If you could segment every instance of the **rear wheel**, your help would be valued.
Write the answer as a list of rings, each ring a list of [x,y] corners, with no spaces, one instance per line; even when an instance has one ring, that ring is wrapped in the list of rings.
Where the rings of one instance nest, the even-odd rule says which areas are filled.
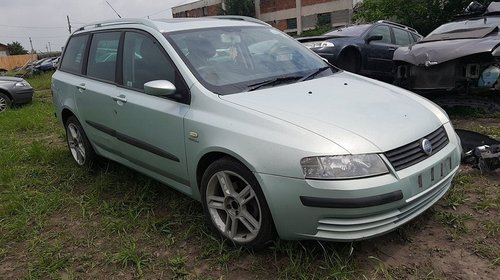
[[[358,53],[354,50],[350,49],[343,51],[339,57],[337,64],[338,67],[344,70],[354,73],[359,73],[360,69],[361,63]]]
[[[68,147],[73,158],[76,163],[80,166],[92,167],[93,163],[96,161],[97,156],[86,135],[81,125],[77,119],[73,115],[67,119],[65,125],[66,131],[66,135]]]
[[[5,93],[0,92],[0,112],[4,112],[5,111],[11,107],[11,101],[9,97],[4,94]]]
[[[203,208],[206,215],[210,222],[210,227],[216,232],[233,243],[240,246],[258,249],[266,246],[274,237],[274,226],[268,206],[263,193],[257,181],[251,171],[247,169],[244,165],[230,158],[223,158],[211,164],[204,173],[201,184],[202,200]]]

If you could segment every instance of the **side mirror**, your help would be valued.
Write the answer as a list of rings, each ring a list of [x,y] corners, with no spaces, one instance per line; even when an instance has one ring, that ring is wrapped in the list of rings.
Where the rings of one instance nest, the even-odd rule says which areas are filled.
[[[164,80],[153,80],[155,81],[150,81],[144,84],[144,89],[145,93],[150,95],[157,96],[170,96],[174,94],[176,90],[176,88],[170,81]]]
[[[367,43],[370,43],[372,41],[379,41],[383,39],[383,35],[377,34],[369,36],[366,40]]]

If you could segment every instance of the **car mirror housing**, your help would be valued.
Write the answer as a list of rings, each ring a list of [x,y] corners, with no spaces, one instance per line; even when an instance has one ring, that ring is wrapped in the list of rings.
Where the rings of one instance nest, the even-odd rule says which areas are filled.
[[[383,39],[383,35],[379,34],[374,34],[376,35],[372,35],[370,36],[366,39],[367,43],[370,43],[372,41],[378,41]]]
[[[144,84],[144,89],[145,93],[150,95],[157,96],[169,96],[173,95],[176,91],[176,87],[170,81],[164,80],[153,80],[155,81],[150,81]]]

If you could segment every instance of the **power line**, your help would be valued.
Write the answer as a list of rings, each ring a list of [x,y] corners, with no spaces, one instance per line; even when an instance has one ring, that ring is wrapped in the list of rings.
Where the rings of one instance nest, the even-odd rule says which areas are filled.
[[[37,29],[66,29],[66,27],[57,27],[53,26],[51,27],[33,26],[22,26],[8,25],[0,24],[1,27],[16,28],[20,28]]]
[[[166,9],[156,12],[155,13],[144,16],[141,18],[144,18],[155,15],[162,13],[166,11],[171,10],[171,8],[167,8],[169,9]]]
[[[64,35],[60,36],[32,36],[30,37],[36,39],[51,38],[66,38],[70,36],[68,35]],[[27,38],[31,36],[18,36],[20,35],[14,36],[4,35],[0,35],[0,37],[11,38]]]

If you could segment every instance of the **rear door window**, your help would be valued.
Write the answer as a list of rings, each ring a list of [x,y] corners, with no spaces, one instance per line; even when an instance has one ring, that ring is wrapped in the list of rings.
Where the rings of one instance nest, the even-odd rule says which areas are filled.
[[[396,44],[396,45],[403,46],[409,45],[411,43],[409,34],[408,32],[397,28],[393,28]]]
[[[78,74],[81,74],[83,62],[83,58],[85,51],[89,35],[81,35],[79,36],[75,36],[70,39],[66,47],[65,53],[61,62],[60,69],[61,70]]]
[[[119,42],[120,40],[121,32],[105,32],[101,33],[97,33],[93,35],[91,43],[87,68],[87,76],[97,78],[105,81],[114,82],[115,78],[116,66]]]

